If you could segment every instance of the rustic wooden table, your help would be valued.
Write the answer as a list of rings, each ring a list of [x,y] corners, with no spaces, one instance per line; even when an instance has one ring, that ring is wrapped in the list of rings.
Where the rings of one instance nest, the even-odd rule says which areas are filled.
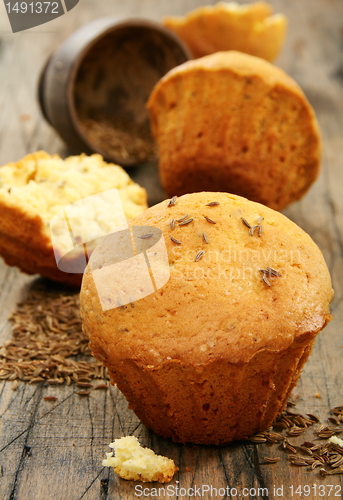
[[[53,392],[59,399],[55,402],[47,402],[43,396],[53,393],[51,387],[43,384],[31,385],[22,381],[14,391],[12,382],[0,381],[0,500],[56,500],[133,499],[140,496],[154,498],[210,498],[293,499],[342,498],[343,475],[321,477],[317,472],[290,465],[286,454],[278,445],[238,443],[225,447],[179,445],[160,438],[141,425],[117,389],[112,387],[106,391],[94,391],[88,398],[77,396],[75,386],[54,387]],[[332,275],[335,297],[332,307],[333,321],[319,337],[295,392],[300,393],[296,411],[317,414],[326,425],[330,408],[343,404],[342,364],[343,354],[343,279],[343,55],[343,0],[270,0],[277,11],[285,12],[289,20],[289,30],[285,47],[277,63],[299,82],[314,107],[321,127],[324,145],[321,177],[302,201],[294,204],[285,213],[311,235],[323,252]],[[180,15],[201,4],[202,0],[101,0],[80,0],[79,4],[67,14],[47,24],[16,34],[11,32],[4,5],[0,4],[0,164],[19,159],[28,153],[40,149],[66,156],[69,152],[54,131],[43,119],[37,103],[37,80],[43,64],[54,48],[77,28],[95,18],[108,15],[146,17],[157,20],[168,14]],[[113,438],[133,433],[145,444],[174,459],[181,469],[172,482],[174,489],[157,495],[148,484],[145,492],[135,489],[135,483],[118,479],[111,470],[102,467],[102,458]],[[29,277],[0,261],[0,346],[12,336],[8,316],[37,282],[37,277]],[[135,178],[148,189],[150,205],[165,198],[158,181],[156,164],[145,168],[132,171]],[[298,445],[305,439],[313,439],[313,430],[298,438],[288,438]],[[266,457],[281,457],[276,464],[265,464]],[[203,489],[176,492],[176,485],[183,488],[198,487]]]

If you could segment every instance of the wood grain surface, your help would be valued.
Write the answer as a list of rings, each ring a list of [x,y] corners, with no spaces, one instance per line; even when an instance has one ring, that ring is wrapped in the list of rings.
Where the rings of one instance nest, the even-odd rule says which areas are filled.
[[[277,445],[242,442],[223,447],[180,445],[159,437],[145,428],[128,408],[125,399],[114,386],[106,391],[93,391],[88,398],[77,395],[75,386],[59,387],[21,382],[15,391],[10,381],[0,381],[0,500],[91,500],[149,498],[209,498],[294,499],[343,498],[343,475],[323,477],[302,467],[291,466],[284,451]],[[288,208],[284,213],[308,232],[322,250],[332,276],[335,294],[332,310],[334,319],[319,337],[295,391],[299,395],[296,410],[305,413],[315,413],[326,425],[330,408],[343,404],[342,364],[343,354],[343,51],[343,0],[270,0],[275,10],[285,13],[290,21],[285,47],[276,63],[290,74],[302,87],[316,111],[321,128],[324,146],[321,176],[304,199]],[[52,51],[74,30],[95,18],[108,15],[127,17],[146,17],[157,20],[168,14],[180,15],[201,4],[202,0],[80,0],[79,4],[67,14],[49,23],[17,34],[11,32],[4,5],[0,4],[0,165],[19,159],[28,153],[41,149],[64,156],[70,153],[54,131],[43,119],[37,101],[37,81],[44,63]],[[153,492],[151,484],[147,484],[145,494],[136,489],[137,483],[121,480],[110,469],[102,467],[102,460],[110,442],[115,438],[132,433],[157,452],[173,458],[180,469],[170,484],[184,488],[208,486],[212,491],[201,490]],[[24,275],[15,268],[10,268],[0,261],[0,346],[12,336],[8,317],[30,289],[42,284],[42,280]],[[147,188],[151,205],[165,198],[157,176],[157,165],[150,165],[130,170],[131,175]],[[296,444],[313,439],[313,430],[309,429],[304,436],[289,439]],[[281,457],[278,463],[266,464],[263,457]],[[55,402],[42,399],[49,394],[55,394],[59,399]],[[43,280],[47,295],[53,285]]]

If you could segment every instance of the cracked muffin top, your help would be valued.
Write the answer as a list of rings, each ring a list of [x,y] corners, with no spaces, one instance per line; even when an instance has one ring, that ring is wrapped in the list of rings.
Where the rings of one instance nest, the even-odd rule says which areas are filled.
[[[173,198],[153,206],[132,221],[131,228],[144,227],[145,238],[155,227],[161,231],[165,243],[170,276],[164,285],[139,300],[123,305],[119,301],[107,310],[103,310],[93,275],[99,271],[103,272],[102,286],[109,291],[117,268],[111,265],[108,259],[113,247],[111,236],[98,246],[91,257],[88,269],[83,278],[81,294],[81,307],[85,332],[89,337],[93,353],[108,365],[114,365],[122,359],[134,358],[136,363],[155,368],[161,366],[166,360],[192,364],[206,363],[214,359],[227,359],[233,363],[247,362],[258,350],[268,349],[275,351],[286,349],[296,337],[320,331],[330,319],[329,304],[333,295],[330,276],[322,254],[309,235],[283,215],[262,205],[232,194],[200,192]],[[153,260],[154,250],[153,246],[145,253],[150,261],[150,276],[158,276],[159,262]],[[133,257],[125,271],[132,274],[140,287],[139,270]]]

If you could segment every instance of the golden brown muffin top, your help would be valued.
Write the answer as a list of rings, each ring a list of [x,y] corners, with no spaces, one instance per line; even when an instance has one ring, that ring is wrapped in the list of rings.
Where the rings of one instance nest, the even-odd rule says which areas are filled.
[[[283,215],[262,205],[232,194],[204,192],[184,195],[171,204],[165,201],[154,206],[136,218],[131,225],[156,227],[162,230],[169,260],[170,278],[163,287],[134,303],[104,311],[101,306],[91,272],[85,273],[81,293],[81,306],[85,333],[89,336],[93,352],[113,366],[125,357],[154,369],[170,359],[187,364],[200,364],[223,358],[234,363],[246,362],[260,349],[278,351],[287,348],[296,337],[321,330],[330,319],[329,304],[333,295],[329,273],[319,248],[305,232]],[[94,252],[90,261],[106,265],[110,248],[104,241]],[[269,268],[281,275],[275,276],[262,272]],[[192,220],[185,224],[179,222],[185,215]],[[171,237],[182,243],[177,244]]]
[[[196,59],[188,61],[172,69],[157,82],[151,94],[147,105],[150,110],[152,108],[154,100],[163,97],[158,93],[170,82],[179,78],[183,78],[185,74],[191,73],[195,71],[225,72],[230,71],[238,75],[249,77],[253,74],[259,75],[270,87],[280,84],[296,93],[304,99],[307,100],[300,86],[285,71],[261,58],[233,50],[217,52],[213,54]],[[200,80],[199,85],[202,85]]]
[[[286,35],[287,19],[283,14],[273,14],[273,7],[265,2],[260,1],[250,4],[239,5],[235,2],[220,2],[214,5],[201,6],[187,13],[182,17],[169,16],[162,20],[163,24],[181,37],[191,50],[194,57],[199,57],[223,50],[236,50],[260,57],[270,61],[275,59],[282,47]]]
[[[148,102],[153,133],[159,146],[159,165],[161,181],[168,195],[200,191],[225,191],[237,194],[280,210],[303,196],[318,176],[320,166],[321,150],[320,132],[315,114],[299,85],[281,69],[257,57],[233,51],[216,53],[199,59],[186,62],[167,73],[157,84],[152,92]]]

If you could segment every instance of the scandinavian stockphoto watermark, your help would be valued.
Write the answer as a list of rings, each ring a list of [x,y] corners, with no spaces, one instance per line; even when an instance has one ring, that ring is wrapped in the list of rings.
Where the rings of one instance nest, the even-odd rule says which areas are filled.
[[[118,190],[113,189],[87,197],[71,204],[56,213],[50,221],[51,240],[58,269],[67,273],[78,273],[91,272],[103,311],[123,306],[143,298],[153,293],[160,288],[169,280],[170,272],[168,256],[162,232],[159,228],[151,226],[128,226]],[[88,260],[93,253],[92,261]],[[102,242],[101,249],[97,246]]]
[[[93,278],[102,308],[106,310],[124,306],[148,296],[163,287],[168,281],[172,271],[173,279],[188,282],[218,280],[225,295],[236,293],[244,286],[253,289],[259,281],[262,286],[271,287],[286,276],[289,266],[298,266],[301,261],[299,249],[249,248],[242,247],[233,241],[224,248],[185,248],[175,244],[168,253],[161,229],[154,226],[128,226],[119,193],[116,188],[81,199],[63,208],[52,217],[50,224],[52,245],[58,269],[66,273],[91,273]],[[199,260],[206,260],[206,266],[199,265]],[[277,262],[277,270],[269,266]]]
[[[233,244],[223,249],[219,250],[215,248],[206,249],[205,258],[212,264],[204,267],[200,266],[194,266],[194,250],[181,248],[180,246],[176,246],[171,250],[170,254],[173,270],[173,279],[179,279],[188,281],[211,280],[217,280],[226,281],[230,284],[239,281],[249,282],[257,279],[261,280],[263,276],[262,271],[268,274],[268,278],[279,277],[285,277],[287,266],[297,265],[301,260],[301,253],[298,249],[252,248],[247,249]],[[270,262],[278,262],[278,270],[276,271],[266,266]],[[273,272],[270,273],[261,267],[261,263]],[[178,266],[178,262],[182,262],[182,266]]]
[[[78,4],[79,0],[64,0],[44,1],[28,0],[24,1],[4,0],[6,10],[11,26],[13,33],[19,32],[51,21],[63,15],[71,10]]]

